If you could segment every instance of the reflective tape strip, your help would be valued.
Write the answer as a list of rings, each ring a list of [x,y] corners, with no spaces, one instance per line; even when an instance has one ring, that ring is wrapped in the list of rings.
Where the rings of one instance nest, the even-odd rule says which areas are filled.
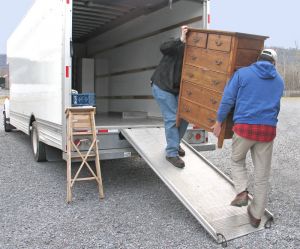
[[[120,131],[117,129],[98,129],[98,134],[101,133],[117,133]]]
[[[98,133],[108,133],[108,130],[106,129],[100,129],[99,128]]]
[[[69,66],[66,66],[66,78],[69,78],[70,74],[69,73]]]

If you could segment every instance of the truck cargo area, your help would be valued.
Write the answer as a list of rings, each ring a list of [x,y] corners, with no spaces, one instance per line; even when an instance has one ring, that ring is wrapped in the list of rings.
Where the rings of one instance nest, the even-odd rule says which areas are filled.
[[[71,46],[72,64],[72,89],[78,91],[79,94],[89,93],[95,93],[96,99],[96,125],[100,139],[100,159],[123,158],[137,153],[132,146],[121,134],[121,129],[136,128],[163,127],[163,123],[158,105],[153,98],[150,79],[162,56],[160,50],[161,43],[171,38],[178,38],[180,34],[180,26],[187,25],[197,28],[203,28],[203,22],[202,18],[203,6],[202,2],[189,0],[179,1],[149,0],[146,5],[144,1],[123,0],[111,1],[86,1],[74,0],[72,8],[72,42]],[[199,134],[193,133],[199,137],[197,141],[191,134],[188,141],[202,150],[213,150],[215,145],[207,143],[207,132],[201,130]]]
[[[152,74],[158,64],[161,57],[159,47],[162,42],[172,37],[179,37],[180,26],[184,24],[191,25],[202,29],[202,4],[198,1],[173,1],[171,8],[168,1],[162,0],[149,0],[146,5],[144,1],[126,1],[122,0],[114,1],[85,1],[73,0],[72,27],[73,53],[72,60],[72,88],[81,93],[95,93],[97,110],[96,123],[98,128],[136,127],[163,126],[159,109],[152,96],[150,80]]]

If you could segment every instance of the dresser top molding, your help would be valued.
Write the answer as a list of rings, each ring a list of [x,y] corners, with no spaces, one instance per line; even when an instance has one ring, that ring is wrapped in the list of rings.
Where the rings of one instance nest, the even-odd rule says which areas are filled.
[[[240,37],[244,37],[256,39],[262,39],[264,40],[269,38],[268,36],[264,36],[251,34],[236,32],[225,31],[215,30],[201,29],[189,28],[189,31],[193,31],[206,33],[211,34],[228,35]]]

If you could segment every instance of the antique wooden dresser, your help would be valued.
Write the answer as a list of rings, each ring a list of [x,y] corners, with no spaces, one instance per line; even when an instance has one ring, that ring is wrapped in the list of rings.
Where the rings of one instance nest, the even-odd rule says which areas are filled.
[[[195,125],[208,131],[211,131],[211,126],[215,123],[217,111],[221,100],[224,88],[227,82],[231,77],[234,71],[242,67],[247,66],[256,61],[258,56],[263,48],[265,39],[269,37],[240,33],[228,32],[208,30],[191,29],[188,31],[182,73],[181,86],[179,96],[179,105],[177,117],[177,125],[182,118]],[[218,139],[218,148],[222,147],[224,139],[231,138],[233,134],[232,129],[232,112],[223,124],[221,133]]]

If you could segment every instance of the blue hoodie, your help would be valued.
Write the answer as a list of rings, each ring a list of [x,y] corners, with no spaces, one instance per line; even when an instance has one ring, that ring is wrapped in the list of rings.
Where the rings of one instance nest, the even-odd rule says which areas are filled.
[[[230,110],[234,108],[234,112],[233,119],[234,123],[245,124],[256,124],[276,126],[278,119],[277,119],[280,108],[280,100],[283,94],[284,87],[284,83],[281,77],[277,72],[275,66],[271,63],[267,61],[259,61],[247,67],[242,68],[237,71],[226,85],[220,106],[217,115],[217,119],[219,122],[223,122],[230,111]]]

